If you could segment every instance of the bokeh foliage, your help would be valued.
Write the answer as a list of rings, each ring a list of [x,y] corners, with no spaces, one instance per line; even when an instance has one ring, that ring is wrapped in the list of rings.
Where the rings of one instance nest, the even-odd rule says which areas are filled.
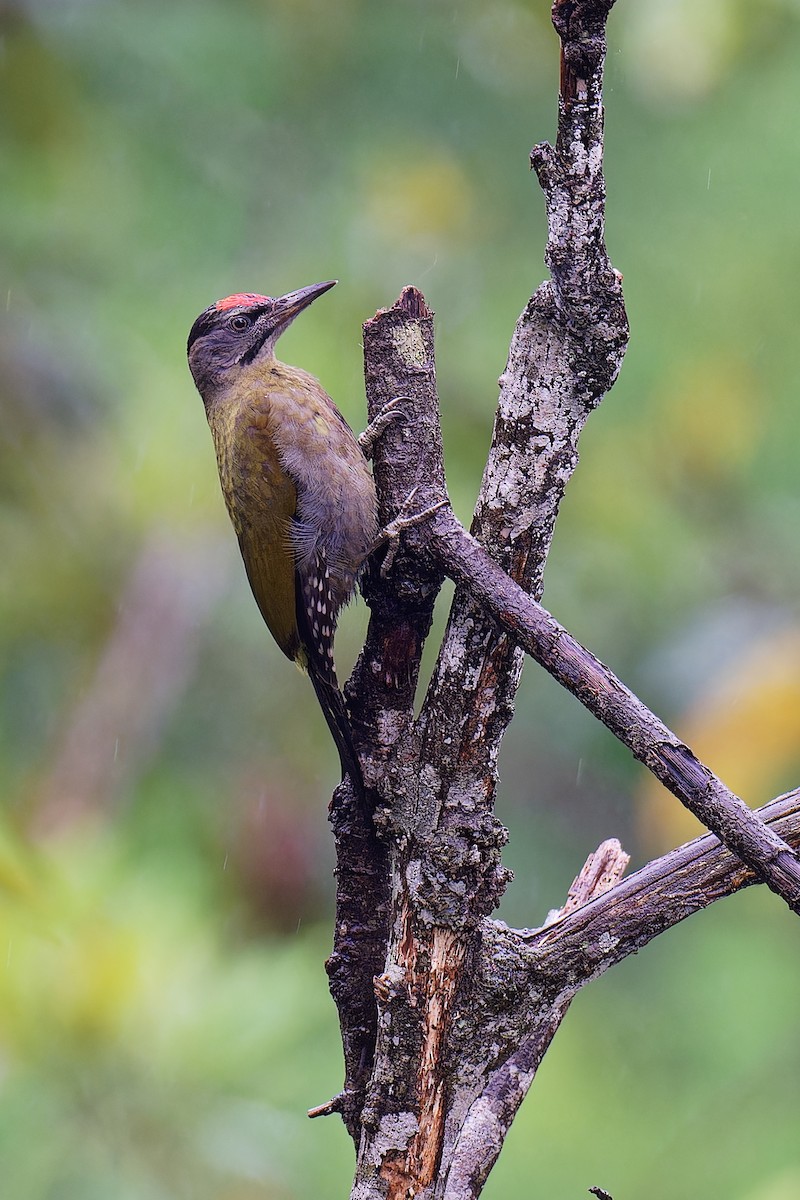
[[[363,422],[359,323],[413,281],[435,307],[448,474],[457,511],[468,517],[489,439],[497,383],[514,318],[542,276],[543,211],[526,152],[553,132],[558,55],[545,4],[512,0],[171,0],[5,0],[0,5],[0,534],[4,566],[0,580],[0,1157],[3,1200],[248,1200],[345,1194],[351,1151],[335,1121],[307,1123],[303,1110],[336,1091],[340,1077],[335,1017],[322,974],[332,903],[325,809],[336,761],[308,687],[271,646],[248,592],[216,484],[210,437],[182,355],[187,327],[206,303],[235,289],[276,292],[335,276],[341,284],[288,333],[282,353],[320,375],[355,427]],[[607,99],[608,242],[624,280],[634,336],[620,382],[586,429],[581,465],[566,497],[547,576],[546,604],[754,804],[797,782],[800,723],[800,590],[797,369],[800,145],[795,114],[800,24],[793,0],[620,0],[611,20]],[[772,897],[753,891],[681,927],[578,997],[487,1190],[487,1196],[576,1195],[598,1182],[618,1196],[791,1200],[800,1192],[797,926]],[[676,806],[567,695],[529,666],[502,762],[501,812],[512,831],[507,919],[534,926],[560,900],[586,852],[615,832],[640,860],[693,833]],[[364,609],[351,611],[339,638],[339,660],[353,659]]]

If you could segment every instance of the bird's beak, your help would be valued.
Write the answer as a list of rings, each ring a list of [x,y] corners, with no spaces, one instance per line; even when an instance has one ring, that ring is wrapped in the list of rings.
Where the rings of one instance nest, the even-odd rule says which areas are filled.
[[[275,299],[270,315],[272,328],[283,331],[294,318],[320,296],[336,285],[337,279],[308,286]]]

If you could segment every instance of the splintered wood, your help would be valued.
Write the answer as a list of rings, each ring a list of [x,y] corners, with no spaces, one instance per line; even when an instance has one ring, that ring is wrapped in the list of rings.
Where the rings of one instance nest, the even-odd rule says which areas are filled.
[[[424,995],[418,999],[422,1006],[423,1040],[418,1073],[418,1127],[405,1153],[387,1156],[381,1172],[387,1183],[387,1200],[410,1200],[433,1181],[441,1150],[446,1111],[444,1045],[466,947],[465,941],[449,929],[433,928],[429,944],[422,943],[412,935],[404,939],[409,979],[418,979],[424,984]],[[427,959],[427,970],[419,971],[422,958]]]

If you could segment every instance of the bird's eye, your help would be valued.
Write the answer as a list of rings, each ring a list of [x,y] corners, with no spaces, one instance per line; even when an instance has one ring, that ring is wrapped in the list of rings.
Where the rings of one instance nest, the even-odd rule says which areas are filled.
[[[232,317],[229,322],[229,327],[236,331],[244,331],[252,324],[251,317],[241,314]]]

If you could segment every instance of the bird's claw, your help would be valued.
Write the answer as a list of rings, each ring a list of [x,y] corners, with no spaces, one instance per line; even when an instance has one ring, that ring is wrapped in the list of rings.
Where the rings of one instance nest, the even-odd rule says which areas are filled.
[[[394,562],[400,543],[400,537],[404,531],[426,520],[448,504],[449,500],[445,498],[421,510],[410,512],[411,503],[419,489],[416,485],[407,497],[397,516],[387,523],[379,536],[378,544],[387,543],[388,548],[380,569],[381,578],[386,577]]]
[[[372,460],[375,444],[386,429],[391,424],[399,417],[404,415],[402,411],[398,406],[401,402],[413,400],[408,396],[397,396],[387,403],[369,423],[362,433],[358,437],[358,442],[366,458]]]

